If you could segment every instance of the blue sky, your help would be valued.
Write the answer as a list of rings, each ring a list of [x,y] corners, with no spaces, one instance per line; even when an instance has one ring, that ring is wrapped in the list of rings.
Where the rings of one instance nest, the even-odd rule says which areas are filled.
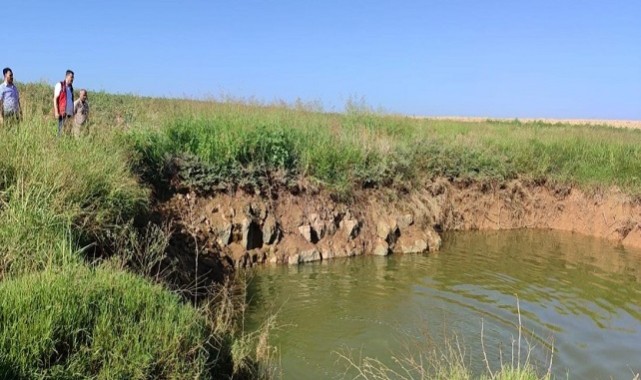
[[[185,1],[53,1],[15,0],[3,5],[0,14],[4,35],[0,66],[11,66],[18,81],[60,81],[68,67],[76,72],[76,87],[152,96],[253,98],[263,101],[317,101],[330,111],[341,111],[347,99],[364,99],[370,106],[390,112],[417,115],[456,115],[465,116],[641,119],[641,1],[565,1],[561,0],[499,1],[362,1],[353,0],[297,1],[272,0]],[[64,15],[65,3],[73,9]]]

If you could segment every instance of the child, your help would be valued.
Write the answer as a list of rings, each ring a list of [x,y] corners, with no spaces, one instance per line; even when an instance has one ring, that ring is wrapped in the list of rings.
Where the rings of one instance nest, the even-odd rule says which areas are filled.
[[[78,137],[82,126],[87,123],[88,119],[89,109],[89,105],[87,101],[87,92],[85,89],[81,89],[79,93],[79,98],[74,103],[74,123],[72,132],[75,137]]]

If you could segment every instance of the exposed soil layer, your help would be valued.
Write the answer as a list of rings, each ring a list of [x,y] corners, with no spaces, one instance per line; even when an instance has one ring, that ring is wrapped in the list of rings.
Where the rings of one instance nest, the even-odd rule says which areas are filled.
[[[501,184],[452,182],[445,179],[436,179],[409,193],[403,194],[389,190],[363,190],[349,203],[334,202],[328,194],[319,191],[303,191],[295,195],[285,190],[274,192],[270,198],[241,192],[233,194],[220,193],[212,195],[176,194],[158,205],[158,211],[173,221],[177,236],[182,238],[173,244],[178,249],[182,241],[204,258],[211,258],[228,272],[238,267],[246,267],[265,262],[293,264],[367,254],[418,253],[438,250],[441,244],[440,232],[454,230],[494,230],[524,228],[556,229],[600,237],[625,246],[641,247],[641,206],[637,201],[615,189],[595,194],[588,194],[575,188],[559,186],[527,184],[516,181]]]

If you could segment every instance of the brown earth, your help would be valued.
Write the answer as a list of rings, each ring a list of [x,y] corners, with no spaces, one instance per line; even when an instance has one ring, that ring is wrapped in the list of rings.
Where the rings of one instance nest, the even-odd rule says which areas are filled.
[[[418,253],[438,250],[441,243],[440,233],[452,230],[497,230],[522,228],[555,229],[600,237],[628,247],[641,247],[641,203],[616,189],[590,195],[575,188],[549,185],[524,184],[517,180],[506,183],[460,183],[438,179],[424,184],[420,189],[404,194],[389,190],[363,190],[349,203],[334,202],[328,194],[318,191],[304,191],[296,195],[284,190],[276,192],[270,198],[243,193],[200,196],[193,193],[176,195],[158,206],[160,212],[173,221],[178,239],[173,245],[178,251],[183,243],[191,247],[185,251],[193,251],[230,271],[235,267],[246,267],[265,262],[292,264],[365,254],[386,255],[393,253]]]

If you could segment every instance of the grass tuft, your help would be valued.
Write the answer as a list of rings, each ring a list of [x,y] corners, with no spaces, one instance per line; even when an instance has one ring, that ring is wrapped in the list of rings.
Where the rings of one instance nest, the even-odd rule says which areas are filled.
[[[59,270],[50,269],[0,283],[0,321],[0,375],[14,374],[21,378],[54,377],[77,378],[79,374],[99,378],[195,378],[206,374],[214,359],[204,344],[208,336],[205,320],[196,310],[183,304],[178,297],[133,275],[99,268],[93,270],[77,265],[68,265]]]

